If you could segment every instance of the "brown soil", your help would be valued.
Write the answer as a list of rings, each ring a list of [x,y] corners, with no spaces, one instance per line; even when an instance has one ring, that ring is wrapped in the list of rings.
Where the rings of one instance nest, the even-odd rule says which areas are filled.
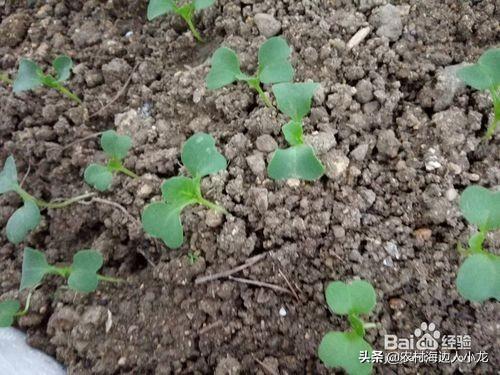
[[[136,219],[149,200],[159,197],[161,180],[178,174],[180,145],[195,131],[210,132],[229,161],[228,171],[203,181],[206,195],[224,205],[233,215],[222,220],[201,208],[188,209],[183,216],[186,240],[181,250],[170,251],[146,236],[135,222],[109,204],[75,205],[69,209],[45,212],[43,222],[24,244],[44,251],[51,262],[67,262],[79,248],[97,248],[105,255],[104,273],[126,279],[125,285],[102,284],[96,293],[81,296],[63,288],[60,280],[50,278],[34,295],[32,311],[18,323],[28,333],[29,343],[60,359],[72,374],[268,374],[270,369],[281,374],[328,374],[315,353],[322,337],[329,330],[346,329],[346,321],[330,314],[325,304],[324,289],[329,281],[362,278],[374,283],[379,303],[369,320],[380,324],[367,335],[375,348],[382,348],[385,332],[407,338],[422,321],[433,321],[443,334],[471,334],[473,350],[490,352],[490,362],[477,365],[376,366],[376,373],[493,373],[500,367],[498,351],[498,303],[467,303],[457,293],[454,282],[460,259],[455,246],[472,232],[459,213],[456,196],[467,184],[500,185],[499,135],[487,145],[480,143],[492,107],[488,95],[460,87],[453,98],[439,83],[444,67],[475,59],[498,40],[499,1],[397,1],[403,28],[394,42],[376,34],[376,12],[383,1],[357,1],[221,0],[201,14],[197,25],[208,42],[200,46],[172,15],[148,23],[145,18],[146,0],[37,1],[30,7],[0,0],[0,69],[14,75],[20,57],[31,57],[46,67],[59,52],[70,55],[76,64],[69,86],[86,101],[84,110],[46,89],[16,95],[0,84],[0,161],[13,153],[21,176],[30,168],[25,184],[30,192],[45,199],[75,195],[89,190],[81,177],[87,164],[103,156],[94,137],[62,150],[61,146],[111,127],[133,135],[135,146],[125,164],[142,176],[136,181],[120,176],[104,198],[120,204]],[[269,180],[261,167],[275,145],[269,136],[283,145],[280,129],[285,117],[263,106],[254,92],[239,84],[214,92],[206,91],[203,80],[210,67],[206,60],[221,43],[236,49],[247,70],[255,69],[257,49],[264,40],[253,20],[255,13],[272,13],[282,26],[282,34],[292,46],[297,81],[313,80],[322,84],[306,128],[331,173],[315,183],[279,183]],[[23,250],[8,243],[2,231],[0,243],[0,298],[26,297],[18,292]],[[226,279],[195,285],[194,278],[232,268],[261,253],[268,253],[264,260],[236,275],[288,288],[282,273],[299,290],[299,297]],[[0,228],[20,202],[9,195],[0,198]],[[367,38],[350,51],[345,43],[365,25],[373,28]],[[89,116],[111,101],[131,75],[125,94],[96,116]],[[190,265],[187,252],[200,251],[199,261]],[[499,235],[488,242],[499,249]]]

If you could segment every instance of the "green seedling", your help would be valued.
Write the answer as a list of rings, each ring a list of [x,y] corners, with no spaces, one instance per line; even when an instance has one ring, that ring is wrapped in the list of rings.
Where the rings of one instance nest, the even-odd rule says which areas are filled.
[[[293,178],[305,180],[315,180],[321,177],[324,172],[324,167],[316,156],[313,148],[304,142],[303,133],[303,119],[310,111],[312,98],[319,85],[316,83],[282,83],[274,85],[272,89],[276,99],[278,108],[284,113],[290,117],[292,120],[282,127],[282,131],[290,147],[286,149],[280,149],[276,150],[268,167],[268,173],[270,177],[276,180],[289,179]]]
[[[23,206],[15,211],[9,219],[6,226],[6,234],[9,241],[14,244],[18,244],[24,240],[28,233],[37,227],[41,219],[40,209],[56,209],[66,207],[78,201],[86,199],[94,195],[93,193],[80,195],[66,200],[54,202],[48,202],[35,198],[22,188],[18,181],[16,165],[13,157],[9,156],[6,160],[3,168],[0,174],[0,195],[10,192],[15,192],[23,199]]]
[[[12,325],[16,319],[27,314],[29,310],[30,302],[32,294],[34,288],[29,293],[26,301],[25,308],[21,309],[20,303],[16,300],[7,300],[0,303],[0,328],[4,328],[12,326]]]
[[[494,231],[500,229],[500,192],[494,192],[480,186],[470,186],[463,191],[460,200],[460,208],[464,216],[469,223],[477,226],[478,232],[471,236],[468,242],[468,248],[461,253],[466,256],[466,260],[462,264],[458,270],[456,283],[459,294],[464,298],[476,302],[481,302],[491,298],[500,300],[500,256],[491,253],[485,250],[483,246],[488,232]]]
[[[130,137],[125,135],[119,135],[113,130],[108,130],[101,135],[100,143],[102,148],[109,159],[106,166],[98,164],[90,164],[86,169],[84,173],[84,178],[85,182],[100,191],[105,191],[109,189],[112,183],[113,174],[121,172],[130,177],[135,178],[139,178],[136,174],[123,166],[123,161],[132,145],[132,141]]]
[[[189,251],[187,254],[187,256],[188,260],[191,265],[195,264],[198,260],[200,256],[200,253],[197,251]]]
[[[177,0],[150,0],[148,4],[147,15],[148,20],[150,21],[159,16],[172,12],[182,17],[187,24],[194,37],[200,42],[204,42],[201,37],[194,24],[194,16],[195,12],[209,7],[214,4],[215,0],[194,0],[183,5],[179,6]]]
[[[103,266],[103,257],[98,251],[92,250],[80,250],[74,255],[72,265],[60,267],[48,264],[44,253],[40,251],[28,247],[24,249],[20,290],[28,288],[32,288],[40,283],[45,276],[51,274],[60,276],[67,279],[69,288],[76,291],[86,293],[95,291],[98,285],[99,281],[115,282],[119,282],[122,280],[97,274],[97,271]]]
[[[4,73],[0,73],[0,82],[2,82],[7,85],[8,85],[12,84],[12,80],[9,78],[8,74]]]
[[[73,63],[70,57],[64,55],[60,55],[52,63],[53,68],[56,73],[55,77],[49,74],[44,74],[41,68],[34,62],[28,59],[22,59],[19,65],[19,68],[17,76],[13,84],[13,92],[15,93],[35,89],[41,86],[52,88],[79,104],[82,104],[81,99],[61,84],[69,79]]]
[[[468,85],[478,90],[488,90],[490,93],[492,98],[494,110],[494,117],[492,122],[489,126],[486,133],[485,138],[490,139],[493,135],[497,126],[500,121],[500,48],[492,48],[483,53],[476,64],[461,68],[457,73],[459,78],[465,82]]]
[[[239,59],[235,52],[229,48],[223,47],[218,48],[212,57],[211,65],[211,69],[206,78],[206,87],[211,90],[217,89],[237,81],[245,81],[252,88],[256,90],[263,101],[268,107],[272,107],[272,103],[261,87],[261,83],[268,84],[272,84],[292,81],[294,74],[294,70],[289,60],[290,58],[291,50],[284,39],[280,37],[272,37],[265,42],[260,48],[258,54],[258,70],[253,76],[249,76],[241,72]]]
[[[225,209],[203,198],[201,191],[201,179],[206,176],[226,169],[227,162],[223,155],[216,150],[214,137],[204,133],[196,133],[187,140],[183,147],[181,157],[182,162],[192,177],[179,176],[167,179],[161,186],[163,201],[149,204],[144,210],[142,216],[142,222],[145,231],[152,236],[162,239],[169,248],[177,248],[182,245],[184,237],[180,214],[185,207],[195,204],[199,204],[222,213],[227,213]]]
[[[357,280],[347,284],[339,281],[331,282],[328,286],[325,292],[326,300],[329,307],[332,312],[339,315],[346,315],[351,326],[351,330],[346,332],[337,332],[333,331],[326,334],[323,338],[318,349],[318,356],[325,365],[330,368],[342,368],[349,374],[370,374],[374,365],[370,362],[363,363],[360,359],[361,352],[366,352],[368,358],[371,356],[372,348],[369,343],[364,340],[365,330],[369,328],[374,328],[376,324],[364,322],[359,316],[361,314],[367,314],[371,312],[375,306],[376,302],[376,294],[371,284],[365,281]]]

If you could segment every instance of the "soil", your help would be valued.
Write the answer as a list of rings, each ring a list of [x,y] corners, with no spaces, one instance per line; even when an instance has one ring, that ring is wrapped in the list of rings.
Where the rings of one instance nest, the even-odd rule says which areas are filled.
[[[135,220],[109,204],[78,204],[66,209],[45,211],[41,224],[23,245],[44,250],[50,262],[69,262],[77,249],[98,248],[105,256],[104,274],[124,278],[126,284],[101,284],[97,292],[82,296],[64,288],[60,279],[52,278],[34,293],[31,312],[17,323],[27,333],[30,344],[56,357],[74,374],[328,374],[315,353],[322,337],[327,331],[347,329],[346,320],[328,312],[323,292],[328,281],[361,278],[373,282],[379,303],[369,320],[379,325],[366,336],[376,349],[382,350],[384,333],[407,337],[423,322],[434,322],[442,334],[471,335],[472,350],[489,352],[488,364],[375,365],[376,374],[461,373],[491,374],[499,369],[498,304],[491,301],[480,304],[464,301],[455,290],[455,276],[461,260],[455,246],[472,232],[458,211],[458,194],[469,184],[497,187],[500,183],[500,132],[487,144],[481,142],[492,109],[489,95],[458,85],[448,74],[452,65],[475,61],[483,51],[499,42],[499,1],[394,1],[397,15],[387,18],[385,0],[263,0],[221,0],[198,16],[197,24],[207,43],[199,45],[178,19],[170,15],[150,22],[145,19],[147,0],[31,1],[31,6],[8,0],[0,0],[0,69],[14,76],[20,57],[30,57],[46,68],[57,54],[67,53],[77,64],[68,86],[84,99],[85,107],[78,107],[52,90],[43,89],[14,95],[5,85],[0,85],[0,161],[13,154],[30,193],[47,200],[76,195],[90,190],[81,177],[88,163],[104,159],[96,138],[81,139],[109,128],[132,135],[135,145],[125,163],[142,178],[116,177],[112,191],[99,197],[122,205]],[[305,130],[329,170],[319,182],[274,182],[267,177],[263,165],[277,145],[285,145],[280,129],[286,117],[264,106],[255,93],[240,83],[211,93],[203,86],[211,54],[222,44],[237,50],[245,71],[255,71],[257,50],[265,39],[253,20],[257,13],[268,13],[281,23],[281,35],[292,45],[296,80],[321,82]],[[183,171],[179,160],[181,144],[197,130],[211,133],[230,164],[227,171],[202,181],[206,197],[221,203],[232,214],[224,219],[198,206],[184,211],[185,244],[173,252],[144,234],[137,221],[145,204],[160,197],[160,182]],[[23,247],[9,244],[2,229],[0,240],[0,298],[25,298],[27,294],[18,292]],[[266,258],[234,276],[270,283],[289,289],[285,276],[299,297],[227,279],[195,284],[196,277],[228,270],[263,252]],[[10,194],[0,197],[0,228],[20,202]],[[368,26],[371,33],[351,50],[346,44],[357,31]],[[488,239],[491,248],[500,248],[500,234]],[[191,265],[187,253],[198,251],[199,259]],[[123,95],[113,101],[130,76]]]

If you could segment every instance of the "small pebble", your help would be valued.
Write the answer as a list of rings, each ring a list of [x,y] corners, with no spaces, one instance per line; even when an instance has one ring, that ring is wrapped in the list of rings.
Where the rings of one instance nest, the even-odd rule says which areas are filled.
[[[285,308],[283,307],[281,307],[279,311],[279,315],[283,317],[285,317],[287,314],[287,312]]]

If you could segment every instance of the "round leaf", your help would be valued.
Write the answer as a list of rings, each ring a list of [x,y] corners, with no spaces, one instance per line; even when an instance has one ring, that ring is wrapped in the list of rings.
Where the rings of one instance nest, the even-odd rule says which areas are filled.
[[[258,55],[259,65],[259,77],[260,81],[267,84],[292,81],[294,74],[293,68],[289,60],[291,52],[291,50],[284,39],[280,37],[273,37],[269,39],[260,47]]]
[[[15,316],[18,312],[20,308],[20,303],[15,300],[7,300],[0,303],[0,328],[10,327],[14,323]]]
[[[221,47],[216,50],[212,57],[211,64],[211,69],[206,78],[206,85],[208,89],[212,90],[220,88],[236,81],[238,76],[242,74],[238,58],[235,52],[229,48]]]
[[[14,190],[18,184],[17,177],[17,172],[15,162],[13,156],[9,156],[6,160],[3,168],[0,174],[0,194],[2,194]]]
[[[199,10],[207,8],[213,5],[215,1],[216,0],[194,0],[194,6],[196,10]]]
[[[500,85],[500,48],[493,48],[484,52],[480,58],[479,57],[478,63],[483,69],[485,73],[489,75],[489,76],[492,81],[492,86]]]
[[[185,205],[167,204],[162,202],[149,204],[144,210],[142,216],[143,229],[149,234],[154,237],[160,238],[168,247],[173,249],[181,246],[184,239],[183,234],[183,230],[180,217],[180,214]]]
[[[150,0],[148,5],[147,12],[147,17],[149,21],[150,21],[157,17],[162,15],[173,11],[175,6],[174,2],[171,0]]]
[[[198,186],[193,179],[185,177],[174,177],[167,180],[163,183],[161,188],[164,199],[167,203],[173,203],[183,205],[194,203],[197,201],[197,188]]]
[[[13,215],[9,219],[6,226],[6,232],[8,240],[12,243],[16,245],[23,241],[29,232],[37,227],[40,222],[41,218],[40,212],[38,207],[32,200],[27,200],[22,207],[15,211]]]
[[[17,76],[13,84],[13,91],[15,93],[37,88],[42,85],[41,76],[43,74],[40,68],[32,61],[28,59],[22,59],[19,65],[19,68]]]
[[[53,67],[56,72],[56,80],[60,82],[66,81],[70,76],[70,73],[73,66],[73,63],[71,58],[65,55],[59,55],[53,62]]]
[[[286,114],[297,122],[301,120],[309,113],[313,96],[320,84],[315,83],[282,83],[273,85],[272,90],[275,96],[277,103],[277,105],[281,112]]]
[[[31,248],[25,247],[23,255],[22,274],[20,286],[20,290],[33,287],[40,283],[44,276],[51,271],[52,267],[48,264],[45,256],[42,252]]]
[[[95,164],[90,164],[86,169],[84,173],[84,178],[85,182],[100,191],[105,191],[109,189],[112,182],[113,174],[109,171],[107,167],[101,165]]]
[[[324,168],[320,161],[317,159],[311,146],[303,144],[284,149],[280,149],[276,150],[271,161],[268,166],[268,175],[275,180],[290,179],[294,178],[298,179],[311,181],[319,179],[324,174]]]
[[[492,85],[492,81],[490,77],[483,69],[480,65],[474,64],[460,68],[457,72],[457,76],[468,85],[478,90],[482,90],[490,88]]]
[[[490,298],[494,298],[500,301],[500,257],[492,254],[475,254],[468,257],[460,267],[458,271],[456,283],[458,291],[462,297],[470,301],[481,302]]]
[[[376,294],[372,285],[365,281],[359,279],[347,284],[340,281],[331,282],[327,287],[325,293],[327,303],[330,309],[335,313],[339,315],[358,314],[367,314],[371,312],[376,303]]]
[[[122,160],[127,154],[132,145],[132,140],[129,136],[125,135],[121,135],[117,134],[114,130],[108,130],[103,133],[101,137],[101,147],[110,158],[113,158],[118,160]]]
[[[98,278],[97,271],[102,267],[103,261],[103,257],[98,251],[92,250],[82,250],[77,252],[73,258],[73,262],[71,266],[71,272],[68,280],[68,284],[70,288],[77,291],[86,293],[94,291],[97,287],[98,283]]]
[[[460,200],[460,208],[465,218],[472,224],[476,224],[481,231],[490,231],[500,229],[500,192],[491,191],[481,186],[474,185],[466,188],[461,195]]]
[[[323,338],[318,349],[318,355],[321,361],[329,368],[343,368],[349,374],[357,375],[370,374],[374,365],[369,361],[363,364],[359,359],[360,353],[366,351],[369,356],[372,352],[372,348],[362,337],[353,332],[328,332]]]
[[[215,146],[215,141],[211,135],[204,133],[196,133],[186,141],[183,147],[181,158],[182,162],[194,178],[195,177],[203,177],[210,174],[214,174],[221,170],[227,169],[227,162],[224,156],[218,152]]]

